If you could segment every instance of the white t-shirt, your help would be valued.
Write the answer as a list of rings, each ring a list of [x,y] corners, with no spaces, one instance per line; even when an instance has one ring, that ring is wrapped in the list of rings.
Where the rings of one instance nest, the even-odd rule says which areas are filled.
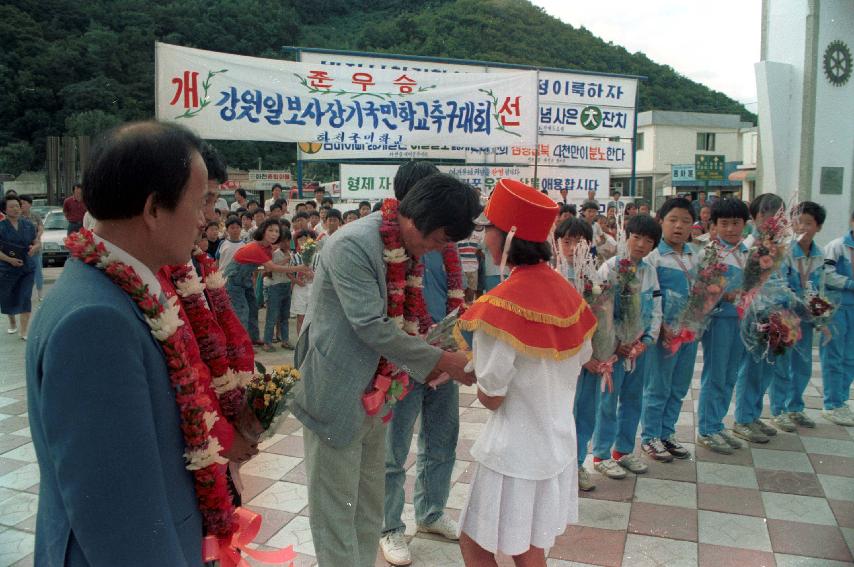
[[[263,280],[264,287],[268,287],[274,285],[284,283],[288,283],[291,281],[286,273],[273,271],[270,276],[265,276]],[[272,262],[281,266],[286,266],[291,265],[292,259],[290,252],[285,252],[280,249],[276,249],[273,253]]]
[[[577,452],[573,408],[576,384],[582,365],[590,359],[592,352],[590,341],[586,341],[576,355],[561,361],[544,358],[535,358],[520,354],[505,342],[496,339],[482,331],[475,331],[473,339],[473,357],[478,388],[489,396],[505,396],[503,403],[490,417],[471,450],[473,457],[488,468],[503,475],[530,480],[544,480],[558,475],[576,458]]]
[[[224,273],[225,269],[232,260],[237,250],[246,244],[242,241],[235,242],[227,239],[222,241],[218,249],[216,254],[218,262],[219,271]]]

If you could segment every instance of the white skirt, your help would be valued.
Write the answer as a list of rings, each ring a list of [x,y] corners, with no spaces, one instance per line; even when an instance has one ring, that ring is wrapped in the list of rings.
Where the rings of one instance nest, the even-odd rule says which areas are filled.
[[[573,458],[569,465],[555,477],[538,481],[522,479],[503,475],[479,464],[471,485],[469,496],[460,518],[460,530],[464,532],[483,548],[493,553],[499,552],[510,556],[522,554],[532,546],[547,550],[553,546],[556,537],[563,534],[568,524],[578,522],[577,464]]]

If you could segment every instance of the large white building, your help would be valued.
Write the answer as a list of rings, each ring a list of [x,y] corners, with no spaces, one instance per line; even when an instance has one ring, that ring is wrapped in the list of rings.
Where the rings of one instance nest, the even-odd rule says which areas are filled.
[[[796,194],[799,200],[811,200],[822,204],[828,210],[828,218],[817,240],[824,243],[847,232],[854,203],[854,83],[852,79],[852,51],[854,47],[854,0],[763,0],[761,60],[756,66],[760,135],[757,180],[759,192],[774,192],[787,200]]]
[[[755,130],[750,122],[743,122],[739,115],[654,110],[638,113],[636,167],[636,197],[649,202],[654,200],[656,206],[664,198],[679,192],[696,192],[704,190],[720,194],[741,191],[742,179],[730,179],[730,175],[736,171],[737,163],[744,160],[743,143],[744,136]],[[729,164],[723,181],[695,181],[692,173],[696,155],[724,156],[724,161]],[[625,169],[612,172],[611,189],[628,195],[630,183],[630,172]],[[672,176],[674,166],[684,166],[688,174],[676,181]]]

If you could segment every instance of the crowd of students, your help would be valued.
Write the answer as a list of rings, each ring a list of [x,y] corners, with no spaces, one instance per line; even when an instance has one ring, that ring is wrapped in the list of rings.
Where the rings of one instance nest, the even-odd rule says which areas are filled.
[[[601,388],[603,361],[592,359],[584,367],[577,385],[574,412],[576,423],[580,490],[592,490],[595,486],[583,464],[590,442],[594,469],[609,479],[647,472],[648,465],[635,455],[635,437],[640,426],[641,449],[650,459],[667,462],[690,457],[690,452],[676,437],[676,424],[693,376],[699,343],[704,347],[697,421],[697,444],[717,453],[730,454],[744,447],[744,442],[769,443],[779,430],[793,432],[798,427],[814,428],[816,424],[804,411],[804,393],[812,372],[813,323],[801,321],[801,341],[783,355],[761,358],[750,353],[742,340],[736,306],[742,293],[745,264],[758,228],[784,206],[778,196],[765,193],[749,204],[734,198],[722,198],[700,209],[708,212],[708,225],[688,199],[679,197],[666,200],[655,216],[625,212],[624,252],[617,253],[605,228],[597,232],[598,207],[592,202],[581,206],[581,219],[570,216],[556,225],[554,241],[562,259],[558,264],[569,281],[575,280],[572,261],[575,247],[584,239],[611,283],[616,281],[622,260],[628,260],[640,281],[643,331],[636,344],[619,345],[612,369],[613,388]],[[854,370],[854,284],[852,277],[854,242],[851,231],[821,249],[813,240],[825,221],[826,211],[818,203],[804,202],[797,207],[795,237],[781,266],[762,287],[783,284],[802,300],[808,288],[839,294],[839,305],[820,345],[824,411],[820,414],[829,421],[842,426],[854,426],[854,418],[847,404]],[[674,354],[670,348],[675,332],[661,316],[668,311],[668,299],[690,294],[698,263],[711,240],[719,245],[718,261],[726,265],[726,293],[711,313],[707,329],[698,341],[680,345]],[[760,418],[766,391],[770,395],[771,412],[770,424]],[[723,422],[735,395],[735,420],[730,430]]]

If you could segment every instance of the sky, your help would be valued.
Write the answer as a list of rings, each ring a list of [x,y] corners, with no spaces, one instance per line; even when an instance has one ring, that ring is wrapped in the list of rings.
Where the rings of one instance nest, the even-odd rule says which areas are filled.
[[[761,19],[761,0],[622,0],[532,0],[533,4],[544,9],[546,13],[576,27],[584,27],[602,39],[623,47],[632,53],[640,51],[657,63],[669,65],[679,73],[745,104],[749,111],[757,112],[754,64],[760,59]]]

